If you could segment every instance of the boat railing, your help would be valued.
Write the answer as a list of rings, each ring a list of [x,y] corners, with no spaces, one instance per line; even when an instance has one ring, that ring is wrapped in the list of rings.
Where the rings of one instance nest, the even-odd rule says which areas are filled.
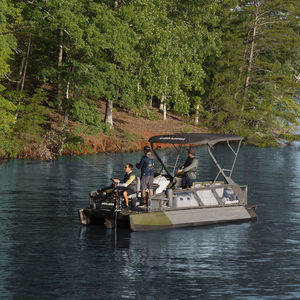
[[[211,185],[209,184],[204,185],[199,183],[194,185],[196,187],[185,189],[176,188],[174,189],[169,189],[165,192],[152,196],[149,200],[148,211],[157,211],[172,210],[190,208],[224,207],[230,206],[243,205],[247,205],[247,185],[240,186],[236,184],[229,184],[219,183]]]

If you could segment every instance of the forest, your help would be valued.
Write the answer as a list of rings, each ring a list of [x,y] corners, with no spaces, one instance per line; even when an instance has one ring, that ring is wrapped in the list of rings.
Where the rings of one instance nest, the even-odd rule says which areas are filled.
[[[20,157],[25,145],[36,143],[48,148],[60,155],[65,148],[73,144],[83,143],[81,134],[94,134],[98,132],[109,135],[114,128],[114,109],[132,111],[145,118],[151,118],[151,106],[161,110],[161,118],[167,122],[167,112],[172,112],[200,127],[205,126],[210,132],[229,133],[243,136],[248,143],[259,146],[276,145],[278,139],[292,140],[300,137],[294,134],[300,118],[300,0],[294,0],[114,0],[0,0],[0,157],[7,158]],[[101,114],[99,109],[100,101],[105,104],[105,113]]]

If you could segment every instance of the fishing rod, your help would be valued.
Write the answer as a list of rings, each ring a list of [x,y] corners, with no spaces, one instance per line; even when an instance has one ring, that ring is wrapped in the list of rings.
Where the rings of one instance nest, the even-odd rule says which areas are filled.
[[[118,212],[122,211],[121,210],[121,204],[122,206],[120,199],[120,198],[119,196],[116,200],[115,198],[115,209],[114,214],[115,212],[114,218],[115,216],[114,221],[114,233],[115,243],[115,247],[117,247],[117,229],[118,223],[117,225]]]
[[[115,211],[115,218],[114,222],[115,220],[114,229],[115,229],[114,232],[114,236],[115,240],[114,238],[115,244],[115,248],[117,245],[117,215],[118,213],[116,209]]]
[[[88,165],[99,171],[102,171],[100,169],[89,163],[85,160],[78,156],[76,157],[78,158]]]

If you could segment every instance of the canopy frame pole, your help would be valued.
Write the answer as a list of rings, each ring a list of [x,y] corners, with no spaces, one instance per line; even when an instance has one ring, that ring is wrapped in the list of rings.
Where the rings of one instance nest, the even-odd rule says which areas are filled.
[[[240,138],[238,146],[236,150],[230,145],[230,141],[227,140],[227,144],[229,148],[233,153],[234,155],[234,159],[232,164],[231,169],[226,169],[221,167],[214,156],[210,148],[214,148],[212,146],[208,144],[208,150],[209,154],[219,170],[219,171],[215,178],[213,183],[215,183],[217,180],[220,174],[222,174],[227,182],[230,183],[229,181],[233,181],[231,178],[235,165],[240,148],[242,141]],[[225,171],[229,172],[229,176],[228,177],[225,173]]]
[[[227,143],[228,146],[234,154],[235,155],[231,170],[230,169],[230,173],[229,177],[231,178],[233,170],[234,169],[237,158],[240,148],[242,140],[240,140],[236,151],[234,151],[234,150],[230,144],[230,143],[228,140]]]
[[[213,184],[216,182],[220,174],[221,173],[226,181],[227,181],[228,184],[234,184],[234,181],[229,177],[225,174],[224,169],[220,166],[212,152],[210,148],[213,148],[209,145],[208,144],[207,149],[209,154],[211,158],[219,170],[219,172],[215,178]]]
[[[175,177],[175,170],[177,166],[178,161],[182,150],[182,145],[181,145],[177,148],[175,144],[173,144],[173,146],[176,150],[177,152],[177,156],[175,164],[173,170],[173,174]],[[178,149],[179,147],[179,151]]]
[[[154,144],[155,143],[151,142],[151,148],[156,157],[162,166],[164,170],[165,170],[169,177],[170,177],[171,181],[172,182],[174,178],[174,176],[172,176],[168,170],[158,154],[157,153],[154,148]]]

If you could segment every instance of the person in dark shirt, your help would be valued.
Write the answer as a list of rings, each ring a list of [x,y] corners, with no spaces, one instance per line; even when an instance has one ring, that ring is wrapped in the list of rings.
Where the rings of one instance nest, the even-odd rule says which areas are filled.
[[[196,179],[196,174],[198,166],[198,160],[195,156],[196,152],[196,149],[194,148],[188,148],[188,156],[184,164],[178,171],[179,175],[183,173],[182,182],[182,188],[187,188],[191,187],[193,183]]]
[[[123,192],[122,192],[125,202],[126,207],[130,207],[129,206],[128,196],[132,194],[136,193],[136,177],[134,173],[132,172],[133,168],[133,165],[129,163],[128,162],[125,166],[125,174],[123,180],[123,184],[122,182],[121,184],[119,179],[113,179],[113,183],[114,182],[116,188],[123,188]]]
[[[144,204],[145,206],[147,197],[146,190],[148,189],[149,196],[153,195],[153,189],[154,169],[154,157],[149,146],[145,146],[144,149],[144,154],[139,163],[136,164],[136,168],[141,169],[141,190],[143,202],[143,206]]]

